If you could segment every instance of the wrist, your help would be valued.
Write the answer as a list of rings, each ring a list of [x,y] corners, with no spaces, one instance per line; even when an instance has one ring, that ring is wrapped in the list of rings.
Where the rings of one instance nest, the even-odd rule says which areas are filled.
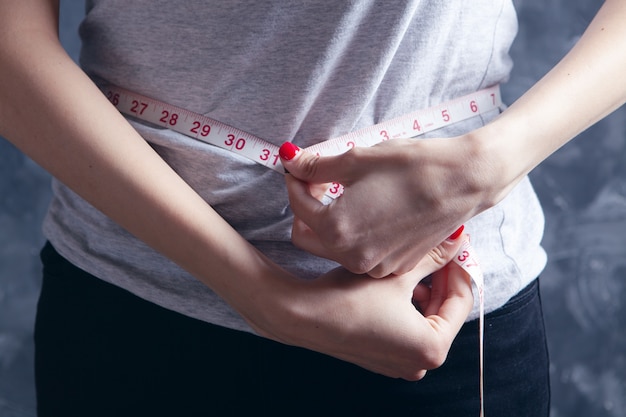
[[[256,271],[248,281],[251,285],[247,288],[233,289],[234,295],[232,299],[233,306],[242,316],[258,335],[287,344],[295,344],[294,334],[302,322],[306,303],[302,303],[303,286],[307,282],[298,278],[259,253],[260,262],[257,266]]]
[[[522,129],[512,129],[497,120],[483,127],[469,133],[462,139],[465,143],[468,162],[466,170],[468,181],[476,190],[480,190],[482,210],[492,207],[501,201],[528,173],[532,168],[528,162],[529,157],[524,149],[518,145],[524,141],[518,136]]]

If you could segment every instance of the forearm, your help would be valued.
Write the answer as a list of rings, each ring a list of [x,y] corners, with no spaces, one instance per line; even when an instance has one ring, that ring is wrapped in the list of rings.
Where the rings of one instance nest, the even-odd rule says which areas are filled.
[[[418,379],[424,375],[424,370],[439,366],[444,359],[455,335],[467,316],[473,301],[470,284],[462,271],[439,273],[449,289],[444,301],[428,302],[438,310],[425,319],[412,304],[413,292],[421,279],[446,265],[459,248],[460,242],[446,241],[409,274],[391,279],[375,280],[353,275],[344,270],[336,270],[316,280],[297,280],[256,251],[187,186],[137,134],[82,73],[44,43],[49,52],[40,51],[39,57],[59,58],[58,65],[36,74],[19,74],[0,64],[0,79],[9,74],[17,79],[12,84],[0,83],[0,118],[11,123],[2,123],[2,132],[36,161],[121,225],[186,269],[214,290],[235,308],[259,334],[287,344],[313,349],[389,376]],[[25,93],[9,108],[5,104],[18,90]],[[38,123],[28,122],[31,109],[36,109]]]
[[[169,167],[136,132],[65,53],[56,39],[56,27],[50,23],[55,8],[30,7],[25,3],[21,11],[42,15],[28,18],[33,22],[30,26],[2,22],[4,28],[0,34],[0,132],[39,164],[108,216],[135,235],[189,271],[238,308],[243,302],[233,297],[256,293],[261,281],[274,280],[288,275],[262,256],[240,236]],[[11,10],[14,22],[25,21],[18,7]]]
[[[514,103],[495,121],[474,133],[496,166],[496,171],[504,183],[514,184],[550,155],[578,134],[622,105],[626,100],[626,83],[624,79],[626,68],[626,25],[626,3],[622,0],[607,0],[577,44],[558,64],[535,85]]]

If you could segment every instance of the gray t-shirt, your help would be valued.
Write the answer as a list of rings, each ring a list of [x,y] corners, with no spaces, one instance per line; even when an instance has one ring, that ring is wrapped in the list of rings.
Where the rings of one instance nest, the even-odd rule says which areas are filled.
[[[390,2],[370,0],[338,1],[231,1],[93,0],[87,2],[87,15],[79,31],[83,41],[80,64],[96,82],[108,82],[195,111],[266,139],[278,145],[288,139],[303,147],[506,81],[512,64],[507,52],[518,28],[511,0],[475,0],[464,2],[413,0]],[[57,181],[53,182],[54,194],[43,232],[61,254],[82,269],[164,307],[215,324],[250,331],[246,323],[210,289],[129,234]],[[159,153],[208,203],[250,242],[282,266],[304,278],[312,278],[337,265],[298,250],[290,242],[291,213],[282,175],[223,150],[166,130],[135,122],[134,126]],[[495,310],[539,275],[547,259],[540,245],[543,229],[543,214],[527,178],[501,203],[466,223],[485,273],[486,311]],[[473,130],[497,115],[489,114],[429,134],[440,138]]]

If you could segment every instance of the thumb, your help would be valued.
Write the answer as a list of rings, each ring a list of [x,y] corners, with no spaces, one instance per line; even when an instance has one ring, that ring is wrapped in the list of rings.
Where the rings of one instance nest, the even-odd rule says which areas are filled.
[[[460,329],[472,309],[474,298],[473,300],[471,278],[466,271],[452,261],[443,269],[433,274],[430,303],[424,312],[424,316],[442,331],[448,332],[450,342]]]
[[[343,176],[342,165],[338,159],[341,155],[335,156],[327,156],[323,157],[303,150],[291,142],[286,142],[279,148],[279,154],[283,165],[287,172],[302,181],[309,183],[328,183],[334,181],[341,181]]]

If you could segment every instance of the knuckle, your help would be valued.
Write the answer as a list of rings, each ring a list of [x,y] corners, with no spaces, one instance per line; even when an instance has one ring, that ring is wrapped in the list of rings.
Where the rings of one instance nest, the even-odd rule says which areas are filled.
[[[372,277],[379,278],[388,275],[385,268],[376,269],[378,263],[377,260],[376,251],[363,245],[352,231],[351,224],[344,218],[329,219],[325,225],[322,239],[327,250],[331,253],[335,254],[335,258],[349,271],[356,274],[366,274],[374,271]]]
[[[373,263],[370,258],[360,256],[352,256],[345,262],[347,263],[343,266],[351,272],[357,274],[366,274],[371,272],[373,268]],[[379,278],[381,277],[371,275],[375,278]]]
[[[446,265],[450,261],[451,257],[450,253],[446,250],[440,245],[439,245],[429,251],[428,255],[433,262],[438,266],[442,267]]]
[[[359,147],[353,147],[348,151],[340,155],[341,162],[344,164],[350,164],[348,165],[356,164],[361,155],[362,155],[363,149]]]
[[[337,157],[337,164],[343,168],[342,171],[346,177],[342,179],[349,183],[353,177],[353,175],[361,169],[362,165],[360,161],[362,158],[363,148],[355,147]],[[352,173],[352,176],[347,174]]]
[[[367,273],[370,277],[378,279],[383,278],[391,274],[392,272],[387,269],[386,267],[381,264],[378,264],[370,269]]]
[[[448,350],[442,343],[433,343],[433,345],[425,354],[424,360],[426,369],[434,369],[438,368],[443,365],[443,364],[447,358]]]
[[[306,178],[313,178],[316,176],[318,169],[318,162],[321,156],[318,155],[312,155],[306,158],[301,158],[302,162],[299,166],[299,170],[301,174]]]
[[[426,374],[427,371],[423,369],[415,369],[413,370],[408,372],[404,372],[404,374],[399,376],[399,377],[408,381],[415,382],[420,380],[423,379]]]
[[[344,267],[350,271],[356,274],[367,274],[371,272],[376,265],[372,257],[365,252],[356,249],[346,253]]]

